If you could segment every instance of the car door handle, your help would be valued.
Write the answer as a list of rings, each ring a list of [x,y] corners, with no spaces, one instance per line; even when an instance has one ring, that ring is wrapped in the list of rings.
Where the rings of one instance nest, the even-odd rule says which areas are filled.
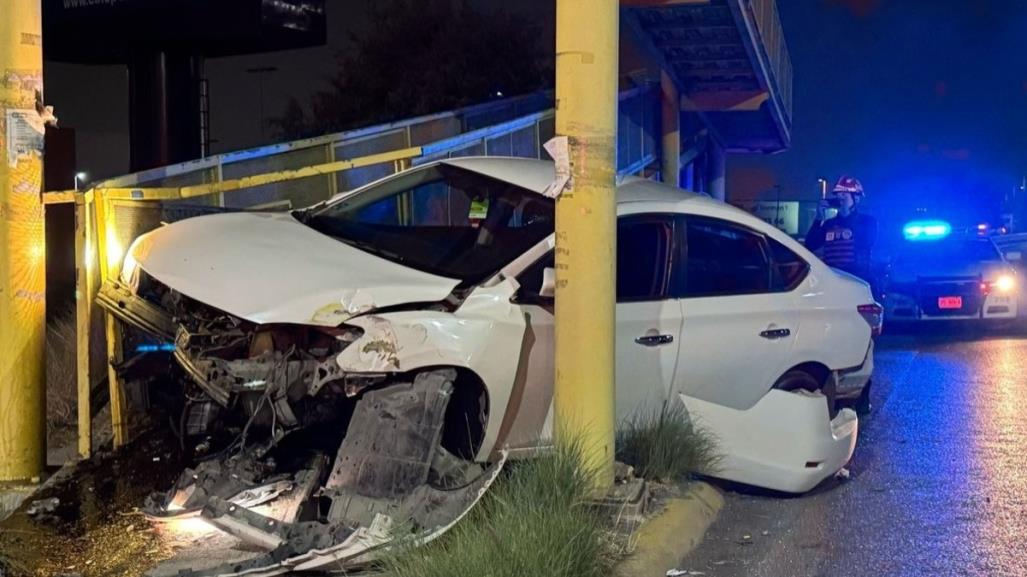
[[[674,339],[672,335],[646,335],[635,338],[635,342],[644,346],[657,346],[672,343]]]
[[[771,329],[765,330],[760,333],[760,336],[767,339],[774,340],[787,337],[791,335],[790,329],[785,328],[781,329]]]

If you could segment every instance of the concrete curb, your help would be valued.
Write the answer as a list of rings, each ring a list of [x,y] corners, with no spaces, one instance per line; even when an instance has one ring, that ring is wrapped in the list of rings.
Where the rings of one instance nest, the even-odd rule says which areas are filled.
[[[618,566],[616,574],[622,577],[664,577],[668,570],[677,568],[681,560],[699,544],[724,505],[724,499],[719,490],[704,482],[696,482],[687,487],[683,495],[671,498],[664,509],[655,517],[644,523],[636,536],[635,548],[631,555]]]

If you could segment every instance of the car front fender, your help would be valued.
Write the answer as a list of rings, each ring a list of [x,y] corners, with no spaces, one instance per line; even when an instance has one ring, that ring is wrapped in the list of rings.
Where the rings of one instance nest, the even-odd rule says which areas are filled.
[[[478,458],[485,459],[494,449],[523,356],[522,352],[526,323],[523,312],[509,301],[513,286],[505,282],[493,287],[480,287],[454,312],[427,310],[404,311],[367,315],[351,319],[345,324],[362,328],[363,334],[340,353],[336,359],[342,371],[349,374],[372,373],[405,373],[419,369],[446,366],[469,369],[482,380],[488,393],[489,405],[485,434]]]

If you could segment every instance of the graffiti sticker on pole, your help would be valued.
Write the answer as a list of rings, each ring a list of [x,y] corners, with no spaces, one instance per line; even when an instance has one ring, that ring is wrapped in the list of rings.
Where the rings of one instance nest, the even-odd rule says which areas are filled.
[[[36,110],[28,109],[8,109],[6,115],[6,126],[7,160],[9,167],[16,167],[19,158],[30,158],[34,155],[40,156],[43,150],[45,130],[42,118]]]

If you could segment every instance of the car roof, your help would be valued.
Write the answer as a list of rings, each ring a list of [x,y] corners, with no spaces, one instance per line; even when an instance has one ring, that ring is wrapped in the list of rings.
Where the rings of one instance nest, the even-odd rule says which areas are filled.
[[[511,157],[462,157],[443,160],[439,163],[460,168],[499,180],[541,194],[555,180],[555,165],[553,161]],[[617,188],[617,203],[634,202],[675,202],[691,201],[716,203],[706,196],[640,177],[630,176],[619,180]]]

